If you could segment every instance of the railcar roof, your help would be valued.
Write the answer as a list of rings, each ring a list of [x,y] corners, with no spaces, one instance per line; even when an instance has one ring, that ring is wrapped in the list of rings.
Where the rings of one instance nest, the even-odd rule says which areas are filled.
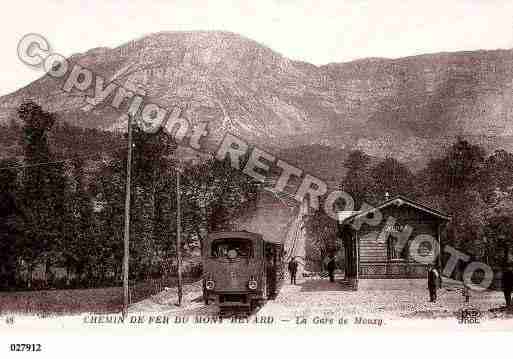
[[[237,238],[256,239],[263,240],[263,241],[277,245],[282,245],[282,243],[268,240],[264,238],[262,234],[246,231],[222,231],[220,232],[213,232],[208,234],[208,240],[222,239],[227,238],[227,239],[232,238]]]
[[[262,239],[262,235],[261,234],[245,231],[222,231],[220,232],[213,232],[208,234],[208,238],[212,240],[214,239],[231,238],[237,238],[258,239]]]

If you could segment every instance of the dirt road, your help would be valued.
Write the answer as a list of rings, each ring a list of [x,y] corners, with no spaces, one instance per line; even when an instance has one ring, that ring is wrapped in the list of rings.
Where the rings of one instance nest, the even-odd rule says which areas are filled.
[[[502,293],[493,291],[473,292],[468,303],[465,302],[460,286],[453,284],[446,284],[438,293],[438,302],[430,303],[425,279],[391,279],[361,280],[358,291],[348,289],[339,281],[332,283],[324,279],[299,280],[297,285],[284,285],[276,299],[269,301],[253,315],[273,317],[284,321],[295,320],[299,317],[313,318],[317,317],[348,318],[352,320],[356,317],[369,318],[380,318],[384,320],[409,319],[454,318],[462,308],[477,308],[487,319],[513,318],[499,309],[503,304]],[[198,282],[185,288],[184,304],[180,308],[176,306],[176,290],[171,288],[153,297],[131,306],[131,312],[155,312],[178,315],[216,315],[220,312],[215,305],[204,306],[201,295],[201,284]]]

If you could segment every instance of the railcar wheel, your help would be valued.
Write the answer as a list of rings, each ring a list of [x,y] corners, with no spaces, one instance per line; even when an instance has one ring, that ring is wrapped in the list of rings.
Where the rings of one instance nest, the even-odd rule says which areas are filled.
[[[259,300],[257,299],[252,299],[250,303],[250,312],[252,312],[256,310],[259,306]]]
[[[266,283],[265,295],[264,299],[266,300],[270,300],[272,295],[271,286],[270,287],[269,282]]]
[[[266,290],[267,288],[266,295],[266,300],[270,300],[274,299],[275,295],[275,290],[276,283],[274,282],[274,278],[267,282]]]

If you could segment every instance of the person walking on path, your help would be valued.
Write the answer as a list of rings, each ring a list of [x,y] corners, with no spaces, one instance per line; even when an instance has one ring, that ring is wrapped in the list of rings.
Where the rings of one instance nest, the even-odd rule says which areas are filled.
[[[295,258],[293,256],[288,265],[289,272],[290,274],[290,278],[291,284],[296,284],[296,277],[297,273],[298,263]]]
[[[328,259],[327,268],[330,282],[334,282],[335,281],[334,277],[334,273],[336,268],[335,256],[331,256],[329,260]]]
[[[513,273],[512,264],[510,263],[508,264],[507,264],[503,273],[502,280],[502,286],[505,298],[506,303],[506,307],[511,308],[512,306],[512,298],[511,298],[513,287]]]
[[[437,270],[433,265],[429,265],[428,268],[428,287],[430,298],[430,302],[436,302],[437,298],[437,288],[439,284],[440,278],[440,276]]]

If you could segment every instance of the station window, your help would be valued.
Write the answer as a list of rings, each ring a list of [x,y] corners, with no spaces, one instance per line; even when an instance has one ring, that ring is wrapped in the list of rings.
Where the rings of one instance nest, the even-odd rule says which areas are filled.
[[[396,261],[402,260],[406,260],[407,258],[407,252],[408,244],[404,245],[404,248],[398,248],[399,239],[395,237],[391,236],[389,236],[388,241],[388,254],[389,260]]]

